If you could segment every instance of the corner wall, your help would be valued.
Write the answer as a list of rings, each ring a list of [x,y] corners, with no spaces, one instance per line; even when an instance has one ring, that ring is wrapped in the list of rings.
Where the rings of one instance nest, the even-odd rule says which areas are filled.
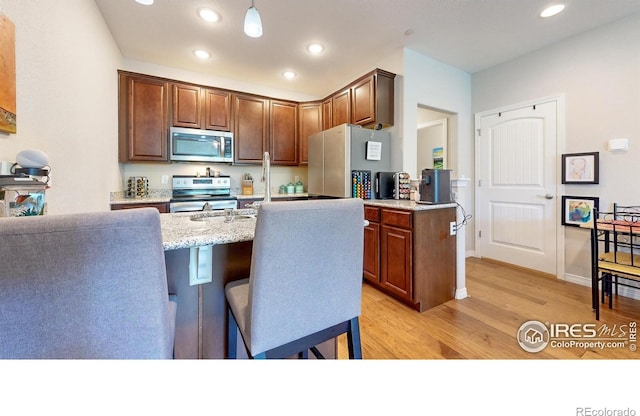
[[[107,210],[110,191],[121,186],[121,172],[117,160],[117,68],[121,62],[121,55],[95,3],[89,0],[68,0],[53,3],[46,0],[17,1],[13,0],[0,0],[0,11],[12,20],[16,28],[16,75],[17,135],[0,134],[0,160],[15,162],[17,153],[27,149],[40,149],[48,155],[51,169],[51,186],[46,195],[49,214]]]

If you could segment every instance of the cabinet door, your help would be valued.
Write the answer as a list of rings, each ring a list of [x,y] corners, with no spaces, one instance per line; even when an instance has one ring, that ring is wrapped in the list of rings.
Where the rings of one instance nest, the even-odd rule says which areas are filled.
[[[227,91],[211,89],[204,89],[204,125],[204,129],[212,130],[231,131],[231,93]]]
[[[201,101],[200,88],[196,86],[179,84],[172,84],[172,91],[173,121],[173,126],[199,129],[201,126]]]
[[[323,130],[322,119],[322,103],[307,103],[299,105],[299,134],[298,138],[299,146],[299,165],[308,165],[308,137]]]
[[[368,280],[376,284],[380,282],[380,224],[371,222],[364,229],[364,247],[363,270],[363,277]]]
[[[120,162],[139,161],[168,161],[168,136],[167,132],[168,120],[168,83],[162,80],[151,77],[135,76],[120,74],[119,157]]]
[[[376,118],[375,113],[375,101],[374,76],[372,75],[355,84],[351,90],[351,113],[352,117],[351,120],[353,124],[366,125],[374,122]]]
[[[332,97],[332,126],[336,126],[345,123],[351,123],[351,89],[349,88],[337,94]]]
[[[259,97],[248,95],[234,95],[233,101],[234,123],[234,161],[238,163],[246,163],[261,164],[264,152],[268,149],[268,126],[269,112],[268,101]]]
[[[146,208],[148,207],[155,208],[161,213],[168,213],[169,211],[168,204],[164,203],[133,203],[129,204],[111,204],[111,210],[135,209],[138,208]]]
[[[329,128],[333,127],[332,120],[333,120],[332,113],[332,99],[330,98],[323,101],[322,106],[322,116],[323,114],[322,120],[323,130],[329,129]]]
[[[269,135],[269,149],[271,162],[276,165],[298,165],[298,151],[297,104],[295,103],[270,100],[269,123],[270,128]]]
[[[410,301],[412,298],[412,232],[408,230],[382,225],[381,230],[381,283],[383,287],[402,298]]]

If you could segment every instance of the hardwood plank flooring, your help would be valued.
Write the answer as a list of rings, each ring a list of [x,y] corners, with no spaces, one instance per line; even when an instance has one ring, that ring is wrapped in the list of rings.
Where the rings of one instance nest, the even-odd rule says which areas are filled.
[[[557,324],[595,324],[597,329],[628,330],[630,322],[640,322],[640,301],[623,297],[614,297],[613,310],[605,304],[601,305],[600,321],[596,321],[591,306],[591,288],[546,277],[520,269],[468,257],[466,264],[468,298],[460,300],[453,300],[421,313],[417,312],[367,284],[363,284],[362,313],[360,320],[362,348],[364,359],[597,359],[638,359],[640,353],[629,348],[554,348],[547,346],[542,352],[532,353],[524,351],[517,342],[516,334],[523,323],[531,320]],[[338,339],[338,358],[347,359],[346,335]]]

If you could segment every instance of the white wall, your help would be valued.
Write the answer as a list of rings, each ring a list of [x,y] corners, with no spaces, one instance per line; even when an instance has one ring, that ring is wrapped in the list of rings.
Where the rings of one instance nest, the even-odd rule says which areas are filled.
[[[403,85],[401,92],[401,123],[402,169],[410,174],[413,179],[419,175],[416,157],[417,142],[418,106],[426,107],[450,114],[449,125],[448,163],[454,178],[466,177],[471,178],[474,172],[474,154],[471,105],[471,76],[465,72],[408,49],[404,49]],[[473,215],[473,188],[465,190],[466,200],[461,202],[467,214]],[[466,247],[467,251],[473,248],[473,232],[466,232]],[[472,218],[468,226],[471,231],[474,227]]]
[[[39,149],[48,154],[51,168],[52,187],[47,191],[48,213],[56,213],[103,210],[108,208],[109,191],[119,185],[121,175],[117,161],[117,83],[116,68],[120,65],[121,56],[94,2],[86,0],[66,0],[62,2],[0,0],[0,11],[10,18],[16,26],[16,79],[17,135],[0,135],[0,160],[15,162],[17,153],[26,149]]]
[[[474,74],[472,78],[472,110],[476,113],[554,95],[565,94],[566,130],[565,152],[570,153],[600,151],[600,185],[572,185],[564,187],[564,195],[600,197],[600,208],[611,208],[612,203],[640,204],[640,184],[637,173],[640,154],[640,15],[636,15],[578,36],[493,68]],[[587,231],[565,226],[565,273],[574,276],[590,276],[589,235]],[[620,137],[629,138],[629,151],[621,154],[609,153],[606,148],[607,140]]]

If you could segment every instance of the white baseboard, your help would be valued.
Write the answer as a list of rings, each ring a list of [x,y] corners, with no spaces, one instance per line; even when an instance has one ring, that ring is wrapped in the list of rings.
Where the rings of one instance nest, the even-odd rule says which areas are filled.
[[[578,284],[589,287],[591,287],[591,278],[567,273],[565,273],[563,280],[573,283]],[[622,296],[628,297],[633,299],[640,300],[640,290],[629,287],[619,286],[618,291],[619,295]]]

